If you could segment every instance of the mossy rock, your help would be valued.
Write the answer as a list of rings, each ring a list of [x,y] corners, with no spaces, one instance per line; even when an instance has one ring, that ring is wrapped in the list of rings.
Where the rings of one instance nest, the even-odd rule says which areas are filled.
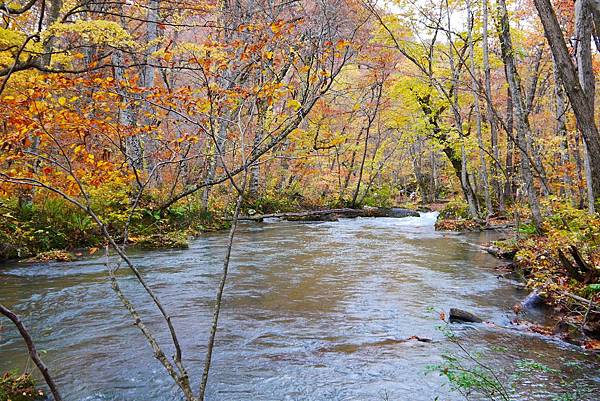
[[[42,400],[46,399],[44,391],[36,388],[36,384],[30,373],[19,374],[14,372],[5,372],[0,378],[0,401],[29,401]]]
[[[447,203],[439,213],[439,218],[442,219],[465,219],[465,220],[469,218],[469,207],[464,201],[460,200],[454,200]]]
[[[159,233],[147,236],[140,237],[135,239],[136,244],[143,249],[186,249],[190,247],[186,233],[177,231],[178,232]]]
[[[52,251],[43,252],[33,257],[26,259],[25,262],[49,262],[53,261],[60,262],[70,262],[76,260],[76,256],[71,253],[63,250],[50,250]]]

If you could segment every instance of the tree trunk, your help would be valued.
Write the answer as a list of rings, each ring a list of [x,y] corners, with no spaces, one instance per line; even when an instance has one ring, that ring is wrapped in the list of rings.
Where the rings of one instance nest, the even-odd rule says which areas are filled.
[[[528,155],[527,152],[527,139],[530,129],[520,83],[520,78],[516,67],[508,17],[508,14],[505,0],[498,0],[499,24],[498,31],[501,44],[501,50],[508,82],[513,101],[517,132],[517,144],[521,153],[521,171],[532,214],[532,219],[535,226],[538,231],[542,232],[542,218]]]
[[[447,22],[447,29],[446,34],[449,45],[448,59],[452,78],[451,87],[448,98],[451,103],[455,123],[455,127],[460,136],[461,144],[461,160],[460,179],[468,204],[470,215],[474,219],[478,218],[479,213],[476,201],[476,197],[468,176],[466,154],[464,143],[464,136],[462,124],[462,118],[459,110],[458,87],[459,71],[456,67],[454,60],[454,52],[452,43],[450,13],[446,2]]]
[[[507,179],[505,184],[504,195],[505,199],[512,200],[514,199],[514,146],[513,138],[514,129],[514,116],[512,96],[510,92],[510,88],[507,89],[506,120],[506,129],[507,133],[506,144],[506,171]]]
[[[568,140],[568,136],[566,124],[566,117],[567,109],[565,95],[556,64],[555,61],[553,71],[554,71],[556,107],[556,135],[560,138],[562,138],[560,145],[560,165],[564,172],[563,175],[563,189],[560,193],[568,199],[572,199],[572,182],[566,166],[568,165],[570,159],[569,155]]]
[[[564,39],[563,34],[550,0],[533,0],[543,25],[545,34],[555,58],[558,70],[564,87],[576,117],[578,126],[581,131],[588,149],[591,160],[600,160],[600,135],[594,117],[594,111],[584,90],[579,81],[575,66],[572,61]],[[592,192],[593,196],[600,192],[600,163],[592,163],[591,171]]]
[[[267,103],[261,101],[257,106],[258,117],[256,134],[253,142],[252,157],[254,157],[256,152],[260,147],[266,131],[266,126],[268,107]],[[258,159],[250,168],[250,174],[249,191],[250,197],[255,199],[259,195],[260,181],[260,165]]]
[[[480,172],[481,174],[485,202],[488,216],[494,213],[491,199],[487,166],[482,135],[482,120],[480,107],[479,96],[477,89],[479,86],[476,76],[477,72],[474,53],[473,34],[474,15],[470,6],[470,1],[467,1],[467,10],[469,21],[468,41],[469,47],[470,61],[472,73],[472,82],[473,98],[476,122],[476,130],[477,140],[479,148],[479,152],[481,168]]]
[[[119,124],[124,127],[132,128],[137,125],[135,110],[132,105],[134,99],[130,99],[127,90],[128,85],[125,73],[124,63],[125,63],[122,51],[116,50],[112,56],[112,61],[115,66],[114,71],[114,76],[117,83],[117,92],[121,97],[121,102],[124,106],[119,113]],[[125,155],[130,166],[136,170],[141,171],[143,167],[143,149],[141,141],[138,135],[125,135]]]
[[[589,104],[590,108],[593,112],[595,104],[595,80],[592,62],[591,39],[593,28],[593,20],[591,10],[587,0],[577,0],[575,4],[575,33],[577,46],[576,51],[578,78]],[[590,214],[595,213],[594,196],[594,191],[592,185],[592,174],[591,163],[587,143],[583,146],[584,152],[584,164],[586,176],[588,210]]]
[[[228,111],[220,122],[217,134],[213,146],[214,150],[210,159],[207,174],[205,180],[208,183],[212,181],[216,174],[217,168],[221,161],[227,136],[227,131],[230,114]],[[208,210],[208,204],[211,186],[207,185],[203,190],[201,200],[201,206],[204,210]]]
[[[145,52],[144,57],[145,63],[142,70],[142,87],[150,89],[155,87],[155,68],[151,63],[152,55],[158,50],[159,26],[159,14],[160,0],[149,0],[147,5],[146,42],[149,45]],[[151,137],[147,137],[143,144],[145,149],[144,154],[144,163],[148,173],[155,173],[153,181],[157,180],[156,172],[153,171],[156,164],[156,147],[157,143]],[[149,103],[145,103],[144,108],[145,113],[144,122],[145,126],[151,126],[156,125],[156,120],[153,116],[153,110]]]
[[[483,31],[482,35],[483,57],[483,63],[486,98],[488,99],[487,103],[487,118],[490,129],[491,148],[495,163],[491,163],[491,184],[498,199],[498,207],[500,211],[505,211],[504,195],[498,175],[496,164],[500,162],[500,158],[497,127],[492,101],[491,78],[489,56],[488,27],[488,4],[487,0],[482,0],[482,13]]]

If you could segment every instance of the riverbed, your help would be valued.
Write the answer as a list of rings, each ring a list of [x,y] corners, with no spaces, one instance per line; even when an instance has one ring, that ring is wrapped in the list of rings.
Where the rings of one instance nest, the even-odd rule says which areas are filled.
[[[439,312],[454,306],[474,312],[493,324],[453,325],[461,344],[501,376],[519,384],[515,400],[550,400],[557,394],[568,394],[575,387],[581,388],[577,400],[600,400],[600,358],[577,347],[554,340],[508,328],[513,317],[511,307],[528,294],[497,278],[499,261],[481,250],[479,246],[500,234],[496,233],[457,234],[434,231],[435,213],[423,213],[421,217],[344,219],[337,222],[301,223],[274,221],[242,224],[236,236],[207,395],[207,400],[301,400],[305,401],[338,400],[453,400],[463,399],[436,373],[427,373],[428,366],[443,363],[443,354],[463,354],[440,330]],[[45,361],[60,384],[65,400],[148,401],[179,400],[176,388],[109,287],[103,256],[70,263],[10,264],[0,268],[0,301],[19,313],[30,328]],[[203,361],[216,289],[220,276],[227,233],[209,233],[192,241],[188,250],[132,251],[132,258],[169,310],[182,341],[185,361],[197,383]],[[171,355],[165,328],[152,304],[124,268],[118,274],[125,292],[134,301]],[[28,366],[23,344],[7,320],[0,320],[0,371]],[[533,362],[549,368],[530,371]],[[412,336],[432,340],[428,342],[408,340]]]

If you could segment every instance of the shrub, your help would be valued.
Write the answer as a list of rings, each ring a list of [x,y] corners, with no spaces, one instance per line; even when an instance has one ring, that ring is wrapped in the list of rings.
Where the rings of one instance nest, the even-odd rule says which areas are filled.
[[[20,374],[16,372],[6,372],[0,378],[0,401],[29,401],[46,399],[43,390],[36,389],[35,382],[30,373],[26,373]]]
[[[444,208],[440,211],[439,218],[442,219],[466,219],[470,218],[468,204],[461,199],[454,199],[447,203]]]

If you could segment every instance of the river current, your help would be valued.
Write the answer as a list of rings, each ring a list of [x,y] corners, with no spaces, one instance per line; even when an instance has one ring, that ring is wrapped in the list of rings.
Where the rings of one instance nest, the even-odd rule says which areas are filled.
[[[434,231],[435,213],[424,213],[421,217],[345,219],[338,222],[300,223],[274,221],[242,224],[236,236],[207,393],[207,400],[247,401],[396,400],[463,400],[437,372],[426,373],[429,366],[442,363],[446,354],[465,356],[440,330],[439,312],[454,306],[474,312],[493,324],[452,325],[463,347],[484,362],[504,380],[518,384],[517,400],[552,400],[558,393],[566,397],[576,388],[581,392],[572,400],[600,400],[600,358],[571,345],[511,329],[512,306],[528,294],[497,278],[499,262],[478,247],[499,233],[454,234]],[[65,401],[150,401],[179,400],[177,390],[110,288],[102,256],[71,263],[11,264],[0,267],[0,301],[22,315],[37,342],[45,361],[61,386]],[[216,288],[220,277],[227,233],[211,233],[194,239],[187,250],[131,251],[132,258],[165,304],[182,341],[185,362],[196,382],[203,362]],[[118,275],[124,291],[131,298],[171,355],[166,330],[150,300],[124,268]],[[0,319],[0,371],[30,366],[22,342],[8,320]],[[432,341],[407,340],[413,336]],[[545,365],[543,369],[531,369],[538,363]]]

